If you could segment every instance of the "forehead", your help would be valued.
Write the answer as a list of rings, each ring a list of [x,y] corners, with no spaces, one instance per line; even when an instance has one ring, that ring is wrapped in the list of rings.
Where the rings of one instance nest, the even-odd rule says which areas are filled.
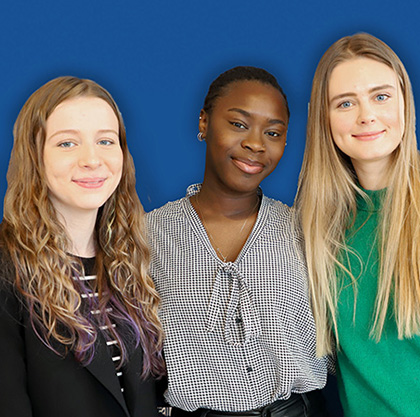
[[[104,100],[98,97],[86,96],[82,96],[65,100],[58,105],[51,113],[47,119],[47,130],[57,128],[75,128],[78,126],[90,125],[103,126],[100,128],[113,128],[118,127],[119,124],[117,116],[111,106]]]
[[[215,102],[214,109],[218,108],[220,109],[232,107],[239,107],[245,110],[252,112],[259,110],[262,111],[267,111],[287,114],[286,104],[283,95],[275,88],[270,84],[263,83],[259,81],[251,80],[245,80],[243,81],[236,81],[225,87],[222,93]]]
[[[397,88],[399,84],[397,75],[393,69],[384,63],[368,58],[358,57],[339,63],[333,70],[330,76],[328,86],[328,91],[330,99],[334,95],[348,92],[353,93],[361,92],[382,85],[390,85]]]

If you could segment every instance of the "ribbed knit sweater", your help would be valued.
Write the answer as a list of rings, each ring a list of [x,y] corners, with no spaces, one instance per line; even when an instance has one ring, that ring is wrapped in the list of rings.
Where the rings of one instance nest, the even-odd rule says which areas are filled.
[[[372,191],[365,190],[372,200],[373,205],[368,205],[362,197],[358,198],[356,218],[353,226],[346,232],[346,245],[359,255],[359,259],[352,252],[343,257],[343,262],[352,272],[357,281],[357,297],[356,307],[354,311],[355,292],[349,276],[342,276],[343,287],[339,298],[338,311],[338,331],[340,346],[337,356],[337,372],[340,396],[346,417],[420,417],[420,336],[410,339],[398,340],[396,324],[392,312],[392,304],[389,309],[382,337],[378,343],[370,336],[374,315],[374,308],[378,285],[379,261],[378,222],[384,190]]]

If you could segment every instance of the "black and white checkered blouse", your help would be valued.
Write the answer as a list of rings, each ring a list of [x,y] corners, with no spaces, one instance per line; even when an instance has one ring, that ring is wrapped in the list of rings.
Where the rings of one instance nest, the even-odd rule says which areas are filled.
[[[189,187],[185,198],[169,203],[147,215],[152,260],[151,273],[162,299],[160,315],[166,335],[164,350],[168,371],[168,389],[165,395],[171,405],[189,411],[201,408],[229,411],[242,411],[261,407],[278,399],[287,399],[291,393],[302,393],[324,387],[327,375],[326,358],[315,358],[315,325],[309,306],[306,268],[300,248],[300,241],[291,224],[291,209],[279,202],[263,196],[256,224],[236,261],[225,263],[219,259],[209,240],[204,227],[188,198],[200,191],[198,184]]]

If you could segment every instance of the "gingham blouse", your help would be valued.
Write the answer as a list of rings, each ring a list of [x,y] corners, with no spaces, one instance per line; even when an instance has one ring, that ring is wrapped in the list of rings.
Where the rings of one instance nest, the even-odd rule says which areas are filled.
[[[188,198],[199,191],[200,185],[189,186],[186,198],[169,203],[147,215],[148,230],[151,247],[151,274],[162,300],[160,315],[166,335],[164,351],[168,372],[168,387],[165,396],[170,405],[190,411],[200,408],[228,411],[243,411],[261,407],[279,399],[287,399],[291,393],[301,393],[325,387],[327,374],[326,358],[315,358],[315,327],[309,304],[306,267],[302,256],[300,236],[292,229],[291,209],[279,202],[263,196],[257,219],[252,232],[235,262],[224,262],[218,258],[209,240],[204,227]]]

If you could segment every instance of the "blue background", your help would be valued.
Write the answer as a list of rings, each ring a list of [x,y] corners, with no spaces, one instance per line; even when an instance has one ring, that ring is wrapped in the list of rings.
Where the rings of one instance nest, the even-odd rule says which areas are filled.
[[[397,52],[405,64],[413,82],[415,97],[419,96],[420,82],[419,32],[415,2],[378,1],[287,1],[215,0],[204,2],[194,0],[145,2],[141,0],[101,1],[43,1],[3,0],[0,12],[0,199],[4,196],[6,185],[5,176],[12,143],[12,126],[21,107],[32,92],[51,78],[62,75],[74,75],[93,79],[108,89],[117,101],[125,120],[130,148],[136,163],[139,195],[147,211],[183,195],[188,184],[202,180],[206,144],[196,141],[198,115],[210,82],[222,71],[236,65],[252,65],[264,67],[275,74],[288,95],[292,115],[285,154],[277,169],[263,184],[264,192],[289,204],[293,202],[304,147],[306,118],[312,78],[317,63],[325,49],[339,37],[359,31],[367,31],[383,39]]]
[[[136,164],[139,195],[147,211],[183,195],[187,186],[202,179],[204,164],[205,144],[196,140],[198,115],[210,82],[221,72],[235,65],[251,65],[264,67],[276,76],[288,95],[291,112],[291,118],[286,152],[276,171],[264,182],[263,187],[266,194],[292,205],[304,148],[306,118],[312,78],[318,61],[328,46],[340,37],[360,31],[372,33],[390,45],[404,62],[412,80],[415,97],[420,94],[420,77],[419,34],[416,1],[355,0],[351,1],[290,1],[212,0],[207,2],[190,0],[144,2],[140,0],[100,1],[43,1],[3,0],[0,9],[0,198],[4,198],[8,160],[12,144],[12,126],[21,107],[32,92],[50,79],[62,75],[73,75],[93,79],[109,90],[117,102],[125,119],[130,149]]]

